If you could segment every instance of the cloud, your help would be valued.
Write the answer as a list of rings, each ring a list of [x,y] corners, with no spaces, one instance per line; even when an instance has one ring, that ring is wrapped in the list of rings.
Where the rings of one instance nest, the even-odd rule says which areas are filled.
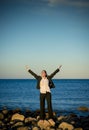
[[[78,7],[89,7],[89,1],[87,0],[81,0],[83,1],[77,0],[48,0],[48,4],[51,6],[58,5],[64,5]]]

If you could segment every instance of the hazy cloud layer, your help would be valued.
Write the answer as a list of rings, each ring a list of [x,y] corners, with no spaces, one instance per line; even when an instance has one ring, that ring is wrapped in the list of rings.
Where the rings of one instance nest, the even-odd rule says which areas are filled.
[[[68,6],[81,7],[88,7],[89,9],[89,0],[12,0],[14,1],[10,0],[1,0],[0,3],[4,3],[5,4],[6,3],[7,4],[11,3],[9,4],[16,4],[14,3],[21,4],[19,3],[24,4],[29,4],[27,5],[31,4],[35,5],[33,4],[38,5],[47,5],[52,6],[63,5]]]
[[[56,5],[65,5],[69,6],[82,7],[89,7],[89,1],[87,0],[48,0],[48,4],[53,6]],[[44,1],[45,1],[46,0],[44,0]]]

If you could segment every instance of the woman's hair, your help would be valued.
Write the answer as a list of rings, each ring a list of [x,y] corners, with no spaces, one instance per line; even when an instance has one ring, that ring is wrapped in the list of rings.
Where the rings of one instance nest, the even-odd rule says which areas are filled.
[[[47,78],[47,71],[46,70],[42,70],[45,72]]]

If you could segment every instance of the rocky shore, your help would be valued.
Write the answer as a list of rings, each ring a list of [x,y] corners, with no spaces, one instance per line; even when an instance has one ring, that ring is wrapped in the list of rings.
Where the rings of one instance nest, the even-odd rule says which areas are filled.
[[[14,110],[9,110],[6,108],[2,108],[4,109],[0,110],[0,130],[89,130],[89,114],[87,117],[81,116],[80,117],[75,114],[72,113],[68,115],[64,115],[63,117],[63,115],[57,116],[55,112],[53,112],[54,117],[53,121],[52,119],[48,119],[48,113],[46,113],[46,117],[44,121],[40,120],[40,110],[33,111],[33,112],[29,110],[24,111],[24,112],[22,111],[18,108]],[[85,108],[79,108],[79,110],[83,110],[85,111],[89,109]]]

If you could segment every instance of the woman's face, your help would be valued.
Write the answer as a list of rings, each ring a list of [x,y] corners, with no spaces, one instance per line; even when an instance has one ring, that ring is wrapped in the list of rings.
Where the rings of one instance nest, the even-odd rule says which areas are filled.
[[[46,72],[43,70],[41,73],[41,77],[46,77]]]

